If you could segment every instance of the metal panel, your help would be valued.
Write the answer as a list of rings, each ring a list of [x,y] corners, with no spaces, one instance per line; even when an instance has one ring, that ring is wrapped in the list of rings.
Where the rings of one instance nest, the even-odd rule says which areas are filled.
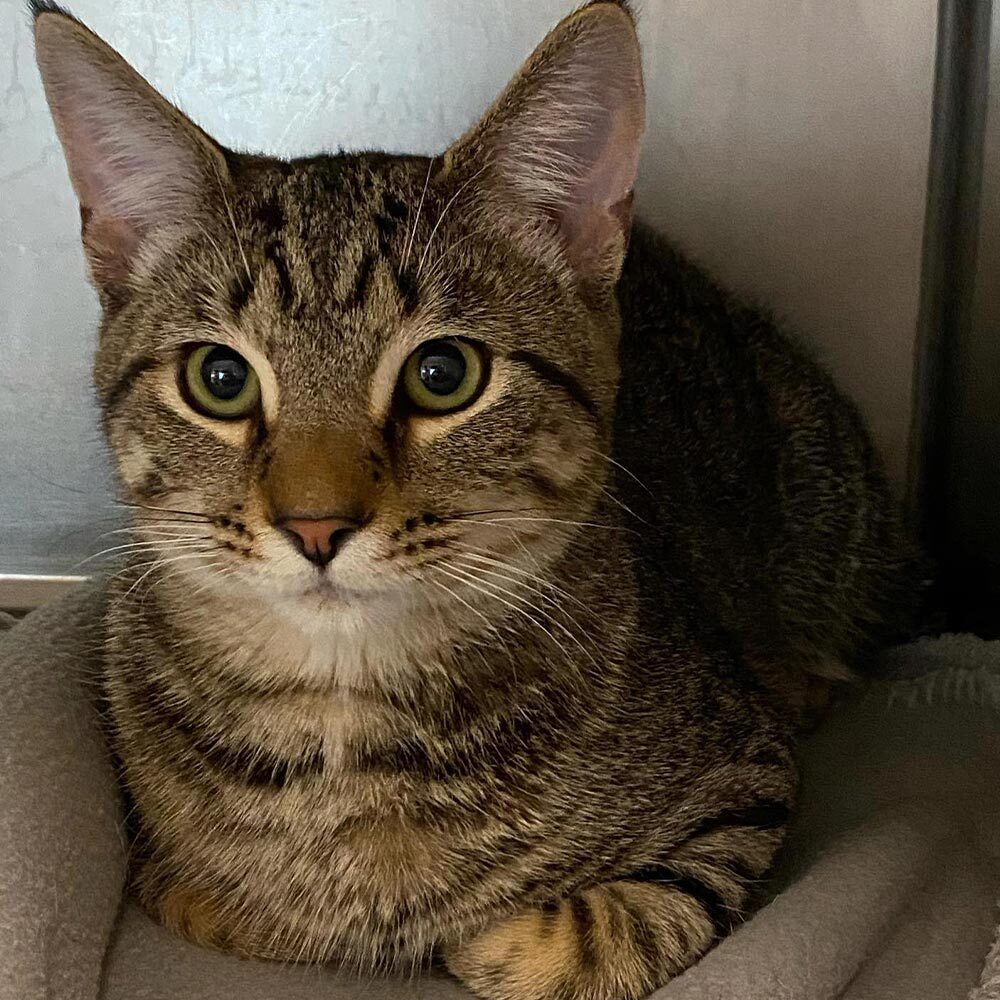
[[[66,593],[84,582],[87,577],[77,576],[51,576],[24,574],[0,574],[0,608],[12,610],[27,610],[37,607]]]
[[[918,374],[914,388],[916,415],[911,453],[911,504],[926,545],[938,563],[934,600],[945,628],[974,631],[993,638],[1000,634],[1000,282],[1000,24],[992,23],[990,0],[942,0],[938,67],[926,237],[924,295],[917,348]]]

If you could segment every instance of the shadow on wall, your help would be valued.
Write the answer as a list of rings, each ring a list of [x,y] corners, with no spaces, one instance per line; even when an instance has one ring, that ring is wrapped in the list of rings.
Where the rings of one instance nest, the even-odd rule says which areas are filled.
[[[638,197],[648,217],[729,283],[766,302],[791,321],[865,411],[895,479],[903,481],[909,424],[913,342],[917,318],[934,69],[936,5],[862,0],[821,5],[787,0],[734,0],[725,4],[665,2],[651,59],[648,99],[650,131]]]

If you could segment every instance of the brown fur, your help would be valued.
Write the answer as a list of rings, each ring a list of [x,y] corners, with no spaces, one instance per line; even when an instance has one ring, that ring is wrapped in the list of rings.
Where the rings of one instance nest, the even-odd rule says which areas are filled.
[[[138,819],[132,884],[145,905],[169,926],[203,944],[283,960],[340,961],[366,969],[414,966],[440,950],[453,971],[489,1000],[636,999],[687,967],[744,914],[780,843],[795,792],[794,731],[817,691],[809,678],[855,667],[908,620],[914,569],[882,472],[856,411],[767,317],[733,300],[653,233],[628,223],[628,198],[609,168],[606,211],[566,199],[545,160],[518,153],[518,141],[555,142],[579,60],[620,88],[608,148],[621,177],[630,177],[640,121],[634,36],[623,4],[597,2],[556,29],[483,122],[440,159],[366,153],[280,161],[224,152],[139,85],[110,51],[71,20],[39,4],[39,59],[84,210],[85,236],[105,310],[94,377],[134,520],[135,545],[110,585],[106,680],[113,742]],[[147,204],[114,202],[128,226],[92,211],[93,187],[58,68],[69,52],[135,95],[147,126],[164,115],[169,158],[214,181],[179,189],[149,218]],[[491,380],[472,407],[439,418],[406,410],[396,384],[404,360],[420,342],[450,334],[487,345]],[[178,387],[178,371],[190,343],[227,343],[253,363],[262,382],[262,411],[243,421],[221,422],[193,412]],[[364,523],[322,575],[289,545],[276,520],[332,511]]]

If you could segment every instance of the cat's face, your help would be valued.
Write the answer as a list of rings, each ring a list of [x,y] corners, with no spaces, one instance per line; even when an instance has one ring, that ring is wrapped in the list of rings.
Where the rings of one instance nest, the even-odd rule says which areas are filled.
[[[81,25],[60,14],[43,12],[36,23],[40,66],[83,212],[85,245],[105,312],[95,374],[109,439],[153,570],[237,599],[242,591],[332,614],[369,602],[495,603],[516,572],[541,574],[590,515],[606,476],[617,379],[618,319],[614,289],[624,251],[641,122],[641,82],[632,23],[618,4],[603,2],[568,20],[547,39],[483,121],[441,158],[342,155],[285,163],[225,152],[166,103]]]
[[[98,357],[97,382],[127,495],[152,539],[179,536],[177,573],[214,580],[219,588],[252,587],[266,594],[357,601],[418,586],[436,600],[456,588],[480,556],[545,565],[571,534],[559,520],[585,520],[607,470],[607,440],[615,393],[617,317],[610,298],[589,306],[576,286],[461,210],[441,217],[454,185],[427,190],[417,219],[427,160],[376,160],[361,156],[315,160],[286,170],[258,164],[238,180],[226,214],[203,233],[194,233],[139,280],[129,305],[108,318]],[[333,545],[297,522],[309,518],[338,522]],[[309,543],[286,528],[290,518]]]

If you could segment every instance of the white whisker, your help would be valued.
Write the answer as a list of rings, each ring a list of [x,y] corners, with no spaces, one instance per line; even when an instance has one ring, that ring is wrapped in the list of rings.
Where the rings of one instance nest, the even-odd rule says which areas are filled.
[[[127,544],[109,547],[87,557],[74,564],[70,569],[74,571],[101,557],[120,552],[171,551],[177,548],[189,548],[202,545],[205,539],[197,538],[184,538],[173,540],[157,540],[133,542]]]
[[[463,557],[513,572],[522,576],[550,590],[561,597],[573,602],[588,614],[595,617],[593,611],[572,594],[536,573],[518,567],[490,555],[488,550],[458,542],[453,543]]]
[[[178,515],[182,515],[199,519],[203,521],[211,522],[213,520],[211,516],[203,512],[191,511],[175,508],[164,507],[148,504],[136,504],[124,502],[118,502],[112,505],[134,511],[153,511]]]
[[[595,486],[606,498],[610,500],[626,513],[640,522],[645,525],[651,527],[651,523],[635,512],[626,504],[611,490],[597,480],[583,472],[581,478]]]
[[[436,279],[440,280],[444,280],[444,276],[442,273],[442,266],[449,256],[454,253],[457,249],[476,236],[478,234],[472,233],[468,233],[447,246],[442,253],[436,256],[433,260],[428,277],[431,281]]]
[[[502,590],[477,577],[472,576],[452,566],[447,569],[442,566],[436,567],[453,579],[504,605],[530,622],[547,636],[558,649],[562,652],[568,663],[574,662],[568,651],[549,629],[522,607],[507,600],[496,591]],[[529,607],[533,607],[529,602],[525,602]]]
[[[232,207],[226,192],[226,184],[217,167],[216,168],[216,177],[219,187],[220,194],[232,229],[236,244],[243,262],[247,279],[252,282],[253,278],[249,262],[240,237]]]
[[[417,267],[416,277],[419,278],[435,236],[447,213],[453,204],[464,191],[485,171],[487,164],[485,164],[464,181],[448,200],[442,210],[431,232]]]
[[[140,521],[127,527],[114,529],[101,533],[98,537],[103,538],[115,535],[134,534],[155,532],[166,532],[172,529],[187,528],[193,525],[200,525],[206,523],[198,521],[169,520],[167,521]],[[206,534],[206,538],[211,537]]]
[[[485,573],[499,577],[516,586],[527,586],[511,578],[497,572],[480,568],[478,573],[470,572],[477,567],[463,567],[450,561],[448,566],[460,573],[464,572],[485,586],[491,587],[526,605],[550,623],[566,634],[593,663],[597,665],[592,655],[583,645],[579,637],[551,614],[536,605],[523,596],[484,579],[480,574]],[[559,605],[533,588],[527,588],[531,593],[545,601],[564,615],[589,639],[589,634]]]
[[[588,448],[589,451],[620,470],[628,476],[652,497],[656,496],[653,491],[628,468],[610,456],[603,453],[596,449]]]
[[[175,556],[170,558],[153,560],[149,567],[132,585],[121,598],[124,603],[130,596],[142,583],[148,577],[158,568],[162,568],[182,561],[194,559],[203,560],[205,555],[208,550],[204,550],[196,552]],[[134,566],[129,569],[136,569]]]
[[[430,157],[424,183],[410,231],[407,236],[400,267],[400,273],[405,271],[415,238],[428,188],[432,172],[435,157]]]
[[[430,579],[427,581],[447,592],[450,596],[484,621],[490,631],[499,637],[499,632],[496,627],[484,613],[466,601],[459,595],[446,585],[437,580]],[[429,568],[440,572],[440,567],[432,565]]]
[[[452,517],[448,520],[463,521],[470,523],[490,525],[501,524],[509,522],[533,522],[559,524],[577,527],[588,527],[612,531],[626,532],[636,534],[635,530],[624,527],[609,525],[599,523],[556,518],[524,517],[506,517],[483,520],[476,518]]]

